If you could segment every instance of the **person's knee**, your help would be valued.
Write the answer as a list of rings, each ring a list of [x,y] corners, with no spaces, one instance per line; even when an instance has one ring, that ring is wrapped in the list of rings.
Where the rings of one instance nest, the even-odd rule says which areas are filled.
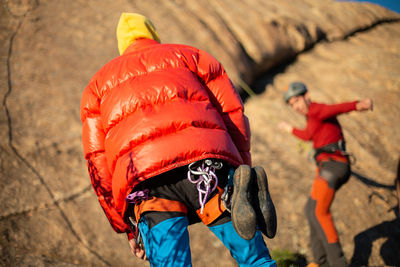
[[[316,200],[310,199],[308,203],[309,207],[307,213],[308,211],[308,216],[310,219],[311,220],[318,220],[318,218],[323,218],[329,216],[331,216],[329,208],[330,204],[331,203],[324,203],[325,200],[319,199],[320,200]]]
[[[331,213],[329,209],[329,208],[324,209],[320,208],[315,210],[315,214],[316,218],[320,219],[319,220],[323,219],[327,219],[327,217],[331,217]]]

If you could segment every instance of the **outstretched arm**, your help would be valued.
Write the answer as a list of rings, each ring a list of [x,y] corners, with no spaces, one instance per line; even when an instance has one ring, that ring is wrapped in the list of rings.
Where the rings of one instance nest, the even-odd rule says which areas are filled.
[[[307,141],[311,140],[311,135],[308,130],[307,128],[302,130],[300,129],[295,128],[285,121],[283,121],[278,124],[278,128],[282,131],[289,133],[290,133],[303,140]]]
[[[322,104],[318,106],[318,108],[313,109],[312,113],[310,110],[309,116],[319,118],[317,119],[324,120],[334,116],[356,110],[357,111],[361,111],[372,110],[373,106],[372,100],[368,98],[359,101],[345,102],[343,103],[327,105]]]
[[[314,108],[309,110],[308,116],[318,118],[316,119],[323,120],[336,116],[340,114],[345,113],[356,110],[357,101],[353,101],[351,102],[347,102],[335,104],[320,104]]]

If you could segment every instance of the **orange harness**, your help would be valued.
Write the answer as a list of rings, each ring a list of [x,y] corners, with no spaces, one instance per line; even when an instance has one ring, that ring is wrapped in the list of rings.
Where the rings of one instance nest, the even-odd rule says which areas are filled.
[[[161,198],[153,197],[149,199],[142,201],[134,206],[134,212],[136,220],[139,221],[140,217],[142,213],[150,211],[171,212],[181,212],[187,215],[187,207],[182,203],[178,201],[165,199]],[[226,209],[222,201],[221,197],[224,191],[217,186],[218,191],[217,194],[207,201],[203,209],[203,213],[201,213],[201,209],[198,209],[196,212],[201,220],[205,225],[208,225],[218,218]]]
[[[330,155],[322,156],[318,161],[319,164],[326,161],[337,161],[342,162],[348,164],[349,164],[349,162],[348,157],[341,155],[340,155],[328,154]]]

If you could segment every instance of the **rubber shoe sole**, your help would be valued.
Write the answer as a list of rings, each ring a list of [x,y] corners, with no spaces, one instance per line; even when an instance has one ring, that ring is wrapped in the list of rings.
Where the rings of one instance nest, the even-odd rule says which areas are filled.
[[[249,240],[253,238],[255,234],[256,230],[256,214],[251,204],[250,198],[251,178],[251,170],[250,166],[246,165],[240,165],[235,171],[233,180],[234,188],[232,198],[231,212],[232,222],[234,228],[239,235],[244,239]]]
[[[255,189],[257,192],[252,193],[258,197],[254,199],[253,207],[256,213],[257,220],[257,224],[260,230],[263,234],[269,238],[274,238],[276,234],[277,226],[277,222],[276,211],[268,189],[268,183],[267,176],[264,170],[261,166],[255,166],[253,169],[255,173],[256,177],[257,185]]]

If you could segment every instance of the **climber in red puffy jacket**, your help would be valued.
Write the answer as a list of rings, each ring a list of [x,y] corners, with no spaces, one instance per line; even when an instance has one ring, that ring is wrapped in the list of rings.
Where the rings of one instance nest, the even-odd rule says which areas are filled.
[[[221,196],[230,171],[241,165],[251,165],[249,123],[243,112],[243,104],[221,64],[208,53],[187,45],[161,44],[155,28],[147,18],[138,14],[122,13],[117,29],[118,47],[121,55],[109,62],[98,71],[90,81],[83,94],[81,104],[82,135],[84,151],[92,184],[102,207],[115,231],[128,233],[133,253],[140,258],[147,257],[153,266],[190,266],[190,255],[187,225],[201,220],[223,241],[239,264],[263,264],[269,266],[274,264],[259,232],[251,233],[250,240],[240,238],[234,230],[229,214],[221,201]]]

